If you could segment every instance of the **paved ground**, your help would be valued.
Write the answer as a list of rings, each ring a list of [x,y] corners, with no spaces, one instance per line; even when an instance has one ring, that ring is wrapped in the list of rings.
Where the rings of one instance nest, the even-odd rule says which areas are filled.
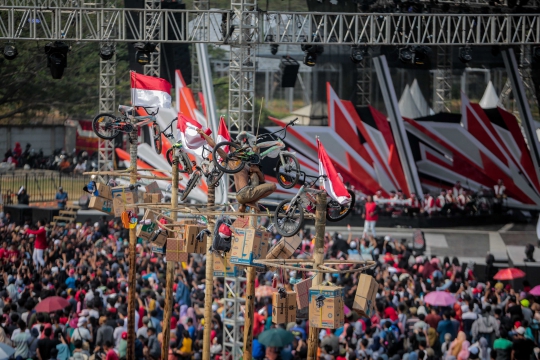
[[[538,240],[536,234],[536,224],[507,224],[503,226],[487,226],[434,229],[423,229],[425,236],[428,254],[435,255],[442,257],[447,256],[451,257],[456,256],[462,261],[472,260],[483,263],[488,250],[503,261],[509,257],[519,257],[521,261],[523,257],[524,246],[529,243],[536,245]],[[412,239],[413,229],[377,228],[377,236],[389,235],[397,239]],[[337,227],[327,226],[327,231],[332,233],[336,231],[346,233],[346,227]],[[353,226],[352,231],[355,237],[361,236],[363,228]],[[540,249],[534,254],[540,256]]]

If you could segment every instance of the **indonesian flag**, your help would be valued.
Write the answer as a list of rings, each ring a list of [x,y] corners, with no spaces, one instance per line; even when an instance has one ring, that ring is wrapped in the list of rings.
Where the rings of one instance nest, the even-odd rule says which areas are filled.
[[[181,140],[183,144],[187,149],[196,150],[200,149],[204,145],[206,144],[206,140],[202,136],[197,133],[197,129],[202,129],[208,136],[213,132],[208,128],[204,119],[200,119],[202,123],[189,117],[179,113],[178,118],[178,128],[180,135]]]
[[[323,182],[323,186],[329,196],[341,205],[347,204],[352,200],[346,188],[341,177],[337,172],[331,160],[319,139],[317,138],[319,165],[319,175],[325,175],[326,177]]]
[[[231,138],[223,116],[221,116],[220,119],[216,144],[226,141],[231,141]],[[224,150],[224,151],[228,153],[228,146],[222,149]]]
[[[132,106],[171,108],[171,85],[167,80],[150,76],[143,75],[132,71],[131,74],[131,86]]]

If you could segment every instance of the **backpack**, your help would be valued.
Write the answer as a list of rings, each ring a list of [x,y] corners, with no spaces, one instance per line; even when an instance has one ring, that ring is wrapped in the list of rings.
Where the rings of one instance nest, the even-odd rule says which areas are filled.
[[[397,341],[396,337],[393,331],[391,330],[386,330],[385,333],[385,345],[387,349],[391,349],[395,344],[396,346]]]
[[[214,251],[218,251],[226,253],[230,251],[231,247],[231,237],[227,238],[220,236],[219,229],[222,224],[229,226],[231,225],[230,220],[223,218],[216,220],[215,228],[213,236],[212,249]]]

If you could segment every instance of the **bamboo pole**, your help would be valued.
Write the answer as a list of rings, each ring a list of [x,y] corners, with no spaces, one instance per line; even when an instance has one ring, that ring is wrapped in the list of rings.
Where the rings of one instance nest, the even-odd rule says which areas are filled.
[[[131,171],[128,173],[123,173],[116,171],[102,171],[84,172],[83,175],[106,175],[120,177],[130,177],[130,184],[136,184],[137,179],[146,179],[159,180],[170,181],[173,179],[170,177],[165,177],[153,175],[141,175],[137,173],[137,169],[132,166],[132,163],[130,159],[130,167]],[[135,173],[135,182],[131,183],[131,179],[133,178],[133,173]],[[130,155],[131,157],[131,150]]]
[[[136,302],[136,276],[137,272],[136,253],[137,237],[135,228],[129,230],[129,274],[128,278],[129,282],[128,291],[128,318],[127,331],[128,335],[127,344],[127,359],[135,359],[135,341],[136,337],[135,326],[135,313],[137,309]],[[131,170],[130,175],[130,184],[136,184],[137,180],[137,173],[136,169],[137,159],[138,135],[137,129],[134,129],[130,134],[130,166]]]
[[[244,339],[243,360],[251,360],[252,358],[253,329],[254,317],[255,286],[256,268],[252,266],[247,267],[246,289],[246,293],[244,333]],[[257,218],[253,215],[250,219],[250,228],[256,228],[257,222]]]
[[[173,286],[175,274],[175,267],[176,263],[171,261],[167,261],[166,274],[165,300],[164,309],[162,340],[161,355],[161,360],[167,360],[168,358],[170,339],[170,326],[173,307]],[[176,223],[177,219],[177,212],[173,210],[178,207],[178,156],[174,155],[173,159],[172,170],[171,206],[171,217]]]
[[[211,252],[213,236],[215,228],[215,224],[209,217],[208,222],[208,229],[211,234],[207,240],[206,262],[205,289],[204,314],[203,350],[202,360],[210,360],[210,350],[211,344],[210,340],[211,336],[212,322],[213,282],[214,263],[213,258],[213,252]],[[215,186],[208,186],[208,199],[207,203],[208,207],[213,207],[215,204]]]
[[[316,268],[323,263],[324,257],[324,240],[325,228],[326,206],[326,192],[318,193],[315,218],[315,244],[313,256],[314,262],[314,267]],[[317,355],[318,343],[318,337],[319,329],[310,326],[307,346],[308,344],[308,353],[307,360],[315,360]],[[320,284],[323,279],[323,274],[318,271],[313,279],[313,286]]]

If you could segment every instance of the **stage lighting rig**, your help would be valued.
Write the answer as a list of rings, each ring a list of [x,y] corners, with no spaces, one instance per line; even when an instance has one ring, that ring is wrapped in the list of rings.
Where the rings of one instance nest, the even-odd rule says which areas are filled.
[[[540,62],[540,47],[534,47],[533,50],[532,55],[534,60],[538,62]]]
[[[14,44],[10,43],[5,44],[3,50],[3,55],[6,60],[12,60],[16,58],[18,54],[18,52]]]
[[[306,66],[308,66],[312,67],[316,65],[317,56],[323,53],[324,52],[324,48],[322,46],[318,45],[306,44],[304,46],[304,44],[300,46],[302,50],[305,54],[303,62]]]
[[[368,48],[365,46],[352,46],[351,49],[350,59],[354,64],[358,64],[362,62],[365,57],[369,55]]]
[[[413,59],[413,63],[416,65],[423,65],[427,62],[429,54],[431,51],[430,47],[425,46],[416,46],[414,47],[413,48],[413,55],[414,53]]]
[[[270,46],[270,50],[272,55],[276,55],[278,51],[279,45],[277,44],[271,44]]]
[[[140,64],[144,65],[149,63],[150,61],[150,54],[156,52],[156,44],[152,43],[145,43],[139,42],[134,44],[135,49],[137,50],[136,53],[136,61]]]
[[[70,50],[70,47],[66,43],[59,41],[55,41],[45,45],[45,52],[47,56],[47,65],[50,69],[53,79],[61,79],[63,75],[64,70],[67,66],[67,54]]]
[[[458,57],[461,62],[465,64],[470,63],[468,62],[472,61],[472,50],[471,48],[467,46],[468,47],[463,47],[459,48],[459,52]]]
[[[106,45],[101,46],[99,54],[102,60],[106,61],[112,59],[115,53],[115,50],[113,45],[106,44]]]
[[[400,60],[405,63],[412,63],[414,58],[414,54],[413,50],[409,47],[403,47],[405,48],[400,48],[398,52],[399,54],[399,60]]]

